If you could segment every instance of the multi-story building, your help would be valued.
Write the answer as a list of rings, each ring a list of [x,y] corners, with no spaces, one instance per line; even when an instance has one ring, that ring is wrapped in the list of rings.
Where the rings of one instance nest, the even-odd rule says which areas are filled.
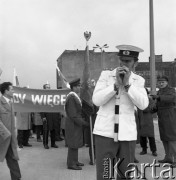
[[[57,60],[57,63],[61,71],[67,80],[68,81],[70,81],[74,79],[75,78],[82,77],[83,73],[84,63],[85,51],[83,50],[65,50],[59,57]],[[102,69],[112,69],[118,66],[119,64],[118,55],[117,57],[117,52],[105,52],[103,51],[102,53],[98,52],[94,52],[94,50],[90,50],[89,53],[90,65],[91,75],[91,79],[94,79],[96,82],[99,77]],[[57,87],[59,87],[61,86],[61,82],[57,81]],[[58,76],[57,74],[57,78],[58,80]]]
[[[57,60],[57,64],[67,80],[70,81],[74,79],[75,78],[82,77],[84,65],[84,61],[85,51],[83,50],[65,50],[59,57]],[[90,50],[89,53],[90,65],[91,75],[91,79],[93,79],[97,81],[100,75],[102,69],[106,70],[107,69],[112,69],[116,68],[119,64],[119,59],[117,55],[117,52],[95,52],[94,50]],[[169,79],[171,86],[176,87],[176,58],[174,61],[164,62],[162,59],[162,55],[157,55],[155,56],[156,64],[156,77],[161,75],[165,75],[169,77]],[[138,65],[135,70],[137,74],[139,74],[145,78],[147,87],[150,87],[150,66],[149,61],[147,62],[139,62]],[[61,85],[61,81],[60,83],[59,79],[57,75],[58,82],[57,80],[57,85],[58,89]]]
[[[170,65],[174,64],[174,62],[176,63],[175,61],[163,62],[162,57],[162,55],[156,55],[155,58],[155,64],[156,72],[155,70],[156,80],[157,83],[157,77],[159,76],[166,75],[169,79],[171,85],[175,87],[175,84],[172,82],[176,81],[176,77],[175,76],[175,81],[172,74],[173,73],[174,73],[174,69],[173,69],[171,74],[171,68],[172,66]],[[150,57],[148,62],[139,62],[139,63],[135,70],[137,74],[138,74],[144,77],[146,81],[146,86],[149,87],[150,87],[150,62],[149,64],[150,59]],[[175,72],[176,74],[176,70],[175,68]]]
[[[166,69],[166,71],[169,75],[170,84],[173,85],[171,86],[176,88],[176,59],[175,57],[174,61],[172,61]]]

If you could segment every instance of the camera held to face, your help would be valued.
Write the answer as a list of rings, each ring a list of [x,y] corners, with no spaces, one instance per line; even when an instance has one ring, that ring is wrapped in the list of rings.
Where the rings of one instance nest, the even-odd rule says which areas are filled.
[[[120,70],[119,74],[122,80],[123,80],[124,77],[127,71],[126,72],[126,68],[125,70],[124,68]]]

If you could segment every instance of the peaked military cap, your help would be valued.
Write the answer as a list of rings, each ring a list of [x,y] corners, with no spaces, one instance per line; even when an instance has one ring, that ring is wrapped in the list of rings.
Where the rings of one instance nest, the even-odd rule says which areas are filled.
[[[80,78],[78,78],[73,80],[69,83],[70,85],[71,86],[74,87],[72,86],[77,86],[81,84],[80,82]]]
[[[169,80],[167,76],[163,75],[164,76],[158,76],[157,79],[159,81],[167,81],[168,83]]]
[[[118,56],[123,57],[128,57],[137,58],[138,60],[139,53],[144,51],[144,50],[135,46],[129,45],[120,45],[116,46],[117,50],[118,48],[119,50]]]

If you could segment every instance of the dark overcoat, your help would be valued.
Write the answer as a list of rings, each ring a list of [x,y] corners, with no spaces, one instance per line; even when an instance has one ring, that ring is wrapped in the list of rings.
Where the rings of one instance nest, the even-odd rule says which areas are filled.
[[[55,130],[53,129],[58,130],[59,130],[61,121],[61,114],[59,113],[50,113],[46,112],[48,113],[41,113],[41,118],[43,118],[41,119],[46,118],[47,122],[47,129],[50,130]]]
[[[69,148],[75,148],[75,149],[79,148],[83,146],[83,129],[84,121],[82,117],[82,107],[81,103],[75,95],[72,92],[68,94],[66,101],[65,107],[66,115],[65,128],[65,132],[67,143]]]
[[[82,113],[83,111],[83,116],[85,119],[85,120],[89,125],[89,126],[85,128],[86,133],[84,135],[88,136],[86,138],[87,141],[86,142],[90,148],[91,144],[91,134],[90,132],[92,132],[93,135],[93,130],[97,114],[97,113],[99,109],[98,107],[93,104],[93,109],[92,107],[93,111],[92,109],[91,119],[92,127],[92,131],[91,131],[90,130],[90,126],[91,128],[90,123],[90,115],[86,113],[86,107],[84,110],[84,102],[82,102],[83,104],[83,109]],[[93,136],[93,144],[94,142],[94,134]]]
[[[140,124],[139,131],[139,135],[143,137],[154,137],[154,131],[153,116],[153,109],[155,102],[154,100],[150,99],[149,100],[149,106],[144,110],[143,111],[138,109],[139,113]]]
[[[14,114],[13,107],[11,104],[10,106],[2,95],[0,98],[0,162],[3,162],[7,153],[7,151],[10,145],[12,148],[13,154],[13,158],[17,160],[19,160],[19,158],[17,150],[17,136],[15,126]]]
[[[159,90],[158,93],[160,99],[157,101],[158,113],[157,111],[158,117],[158,123],[159,127],[160,137],[162,141],[176,141],[176,115],[174,111],[176,94],[174,88],[168,86],[164,88]]]
[[[43,120],[42,122],[41,114],[38,112],[37,112],[33,114],[33,121],[34,125],[38,126],[39,125],[43,125]]]

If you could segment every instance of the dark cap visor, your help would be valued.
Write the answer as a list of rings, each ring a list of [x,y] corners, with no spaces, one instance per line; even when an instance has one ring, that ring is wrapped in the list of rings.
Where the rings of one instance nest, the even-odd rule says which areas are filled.
[[[139,59],[135,57],[120,56],[119,55],[121,61],[122,59],[122,61],[125,60],[123,61],[129,60],[129,61],[133,60],[137,61]]]

